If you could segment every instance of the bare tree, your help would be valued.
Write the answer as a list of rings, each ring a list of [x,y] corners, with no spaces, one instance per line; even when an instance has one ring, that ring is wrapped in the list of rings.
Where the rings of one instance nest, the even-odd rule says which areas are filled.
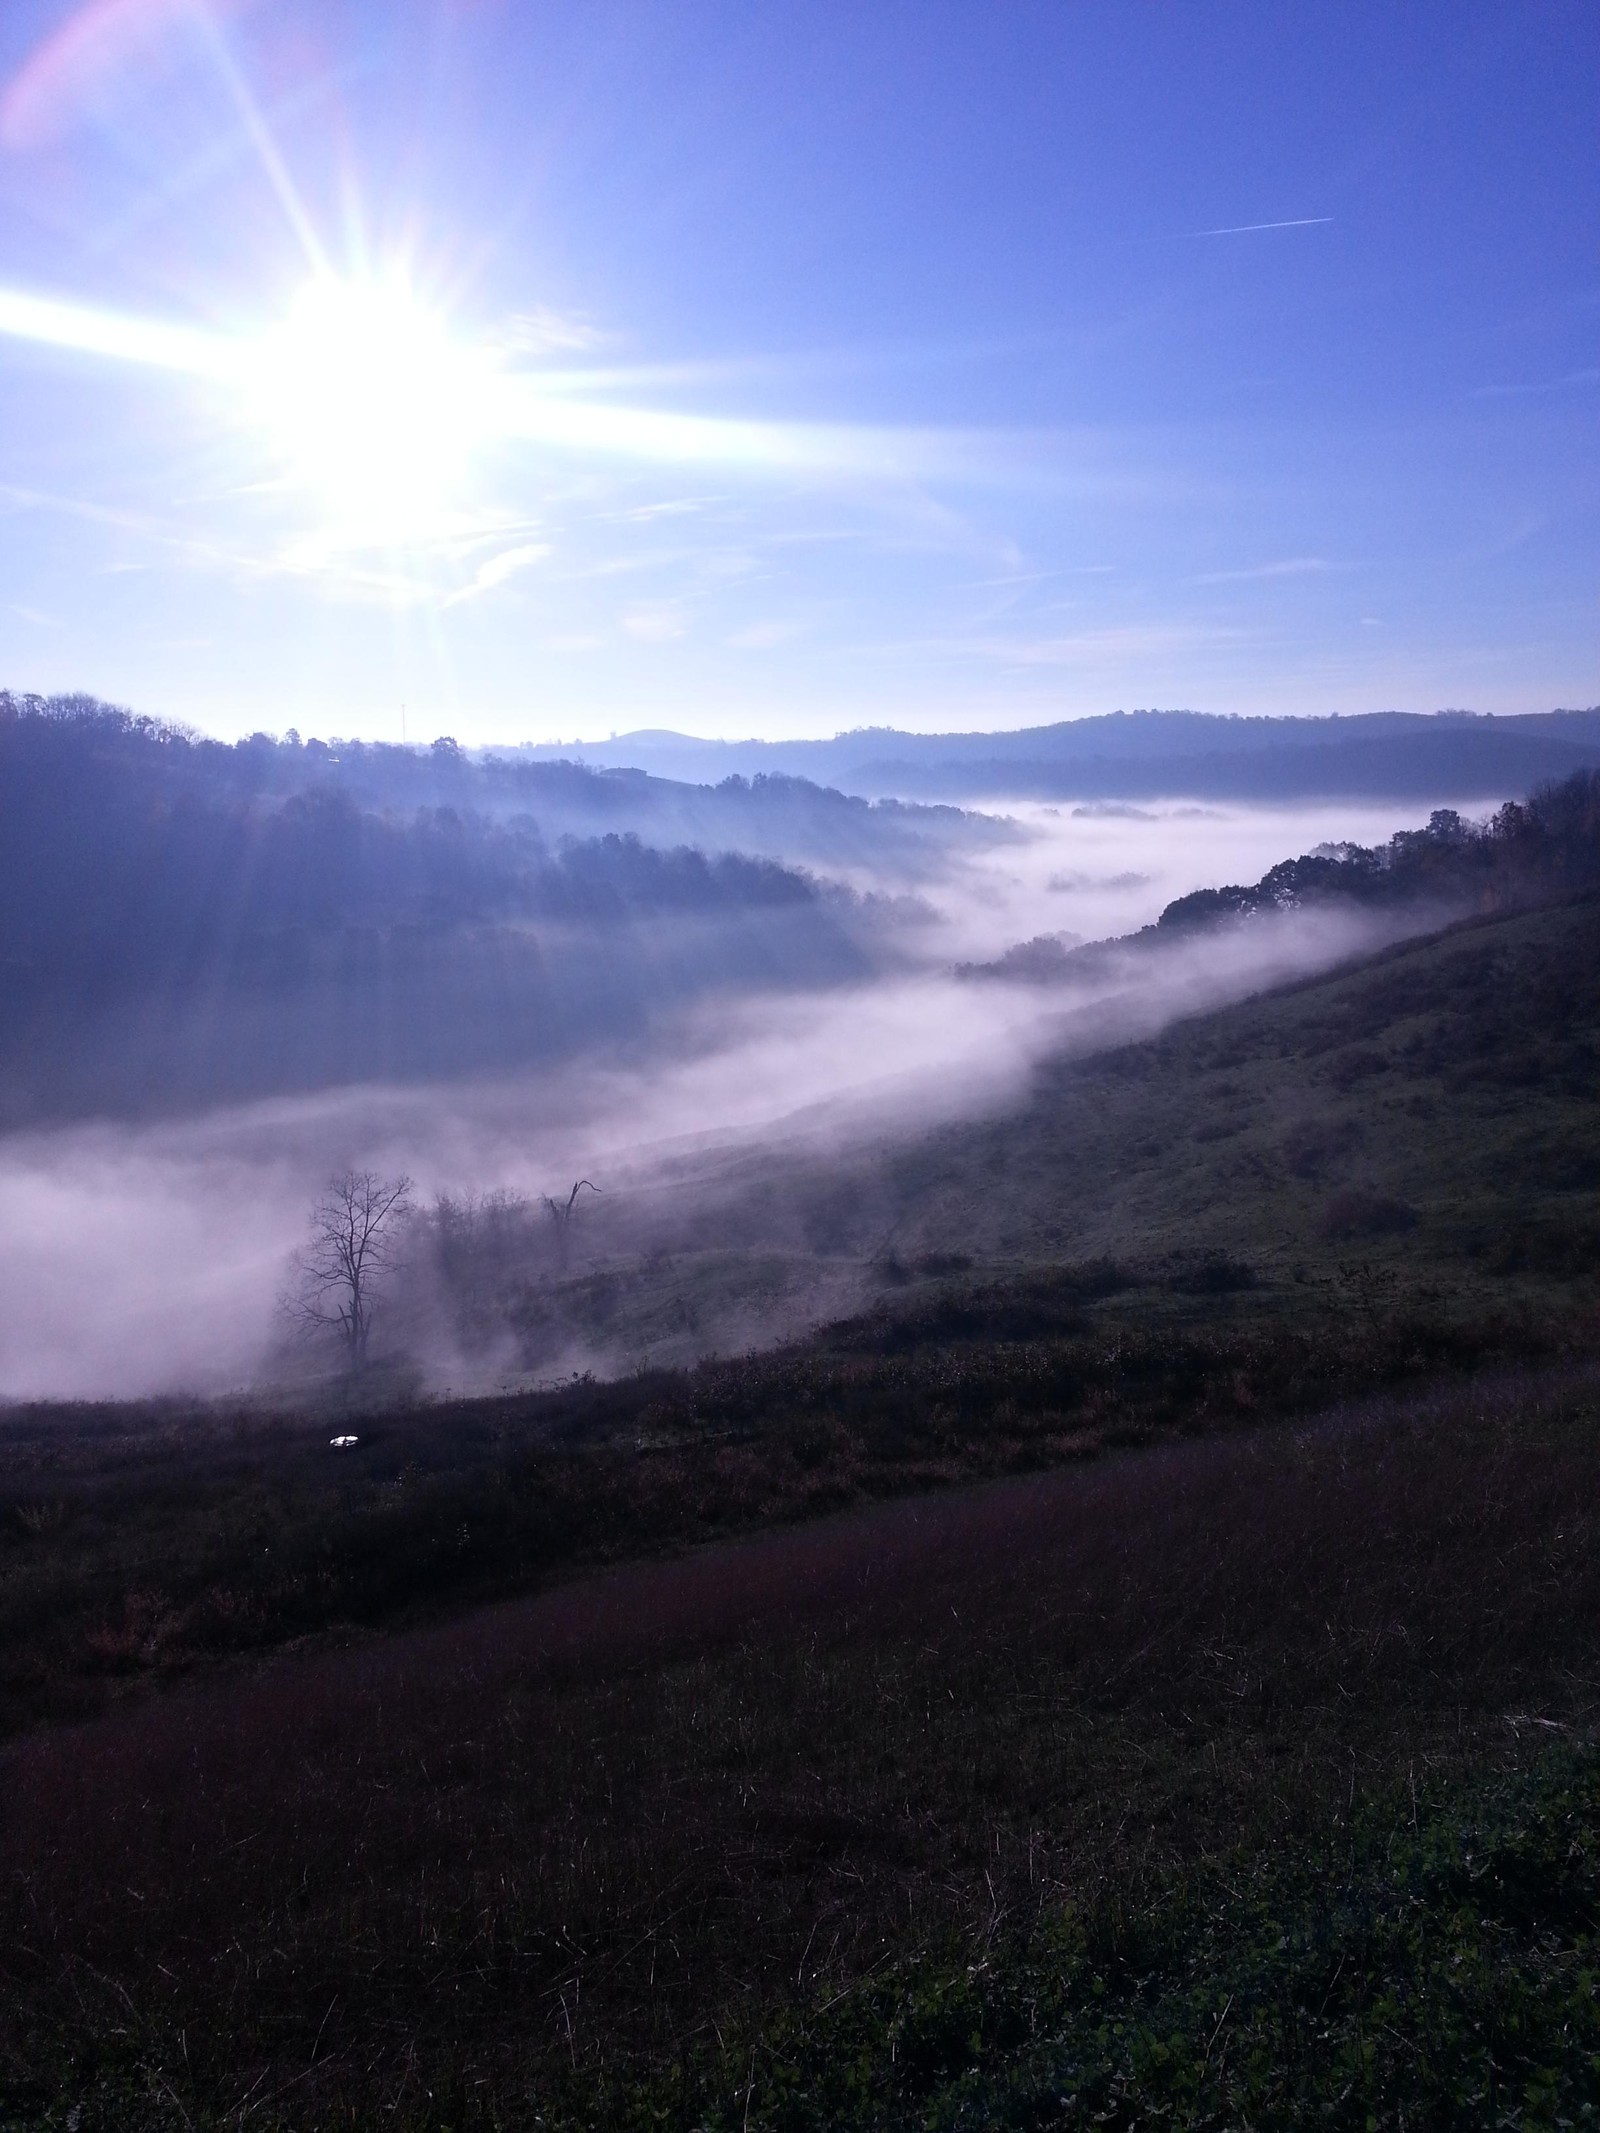
[[[336,1331],[345,1348],[351,1372],[359,1373],[367,1363],[371,1331],[383,1278],[398,1265],[401,1233],[412,1206],[412,1181],[405,1175],[386,1180],[369,1171],[347,1171],[333,1178],[312,1209],[310,1242],[296,1255],[293,1290],[286,1300],[291,1314],[304,1328]]]
[[[571,1224],[579,1194],[584,1188],[599,1194],[601,1189],[586,1179],[580,1179],[573,1185],[569,1194],[564,1202],[549,1195],[541,1195],[541,1203],[552,1219],[556,1233],[560,1263],[564,1269],[568,1262]]]

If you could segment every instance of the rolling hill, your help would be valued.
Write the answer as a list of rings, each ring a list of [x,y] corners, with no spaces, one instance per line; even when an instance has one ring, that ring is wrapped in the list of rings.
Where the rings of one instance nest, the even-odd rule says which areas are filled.
[[[1384,712],[1353,716],[1228,717],[1177,710],[1116,712],[1005,733],[920,734],[867,728],[820,741],[710,741],[660,730],[623,734],[607,742],[540,744],[517,752],[524,760],[561,759],[601,766],[633,766],[669,777],[708,781],[775,771],[816,780],[855,794],[923,799],[1011,798],[1105,800],[1178,796],[1285,801],[1310,797],[1490,800],[1600,763],[1600,708],[1507,716]]]

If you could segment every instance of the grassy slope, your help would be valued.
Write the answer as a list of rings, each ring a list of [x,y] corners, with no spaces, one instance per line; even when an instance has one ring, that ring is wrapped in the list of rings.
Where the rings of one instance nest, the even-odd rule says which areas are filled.
[[[1193,1262],[1220,1253],[1243,1259],[1287,1301],[1365,1261],[1378,1278],[1501,1308],[1513,1296],[1543,1305],[1600,1266],[1600,905],[1590,902],[1465,926],[1328,977],[1179,1024],[1160,1039],[1043,1067],[1027,1100],[1004,1117],[942,1129],[898,1151],[821,1166],[753,1158],[747,1185],[729,1184],[703,1247],[613,1261],[531,1299],[512,1319],[526,1333],[621,1354],[672,1347],[692,1356],[706,1329],[813,1315],[831,1296],[947,1289],[952,1259],[967,1263],[971,1278],[1005,1281],[1108,1254],[1158,1278],[1142,1295],[1149,1310]],[[773,1205],[796,1209],[817,1253],[761,1245]]]
[[[1600,2018],[1594,1985],[1600,1953],[1600,1759],[1586,1746],[1464,1781],[1416,1771],[1283,1847],[1237,1845],[1227,1856],[1154,1881],[1139,1907],[1065,1910],[1032,1935],[972,1946],[969,1961],[924,1962],[866,1984],[836,2007],[790,2017],[758,2042],[741,2068],[707,2056],[703,2070],[618,2098],[616,2123],[651,2124],[674,2112],[710,2133],[753,2126],[805,2133],[864,2128],[995,2132],[1085,2125],[1498,2127],[1590,2124],[1600,2110]]]
[[[78,1706],[95,1684],[544,1583],[575,1566],[974,1476],[1080,1461],[1054,1477],[868,1510],[402,1638],[295,1656],[12,1746],[0,1768],[0,2091],[20,2123],[297,2125],[764,2124],[1055,2124],[1072,2081],[1116,2122],[1291,2123],[1308,2103],[1267,2078],[1292,2060],[1338,2123],[1490,2123],[1549,2066],[1569,2118],[1594,2104],[1593,1769],[1583,1758],[1482,1780],[1557,1728],[1586,1739],[1600,1670],[1600,1417],[1582,1374],[1452,1393],[1327,1436],[1237,1432],[1364,1391],[1592,1347],[1597,1196],[1597,914],[1587,905],[1458,933],[1105,1058],[1054,1068],[1014,1118],[947,1133],[894,1161],[906,1213],[883,1314],[781,1355],[563,1394],[372,1418],[356,1459],[330,1457],[323,1426],[145,1410],[11,1416],[0,1436],[0,1618],[14,1714]],[[917,1273],[957,1226],[984,1274]],[[1495,1894],[1513,1867],[1535,1892],[1514,1916]],[[1224,2001],[1241,2048],[1206,2047]]]
[[[1053,1256],[1159,1258],[1176,1250],[1242,1255],[1274,1279],[1338,1264],[1353,1246],[1475,1289],[1486,1279],[1537,1291],[1547,1280],[1591,1275],[1600,1265],[1600,912],[1593,901],[1464,928],[1392,950],[1370,963],[1180,1025],[1159,1040],[1046,1069],[1027,1107],[995,1123],[944,1132],[901,1158],[895,1169],[913,1240],[902,1251],[981,1247],[1026,1261]],[[1360,1201],[1399,1203],[1387,1228],[1383,1209]]]

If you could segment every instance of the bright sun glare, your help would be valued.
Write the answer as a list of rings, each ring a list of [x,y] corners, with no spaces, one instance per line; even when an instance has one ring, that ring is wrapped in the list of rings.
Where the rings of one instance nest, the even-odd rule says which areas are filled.
[[[405,280],[349,281],[330,278],[315,279],[300,292],[283,323],[260,344],[253,370],[258,411],[294,479],[319,493],[330,513],[345,522],[377,528],[396,540],[415,533],[458,494],[489,425],[496,376],[489,353],[452,341],[443,319],[420,302]]]

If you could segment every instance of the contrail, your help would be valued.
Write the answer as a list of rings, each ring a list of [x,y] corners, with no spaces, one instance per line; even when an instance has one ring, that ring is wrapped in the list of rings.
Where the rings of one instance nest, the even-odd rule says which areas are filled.
[[[1227,227],[1202,231],[1194,234],[1200,237],[1216,237],[1224,235],[1305,227],[1333,223],[1333,216],[1318,216]]]

